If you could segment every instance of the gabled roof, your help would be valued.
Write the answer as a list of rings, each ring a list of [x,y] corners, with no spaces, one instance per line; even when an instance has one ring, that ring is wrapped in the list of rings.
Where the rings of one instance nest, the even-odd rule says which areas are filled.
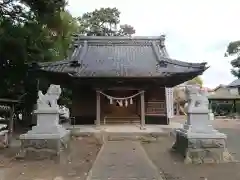
[[[215,91],[216,91],[221,88],[226,88],[226,86],[222,84],[219,85],[212,90]]]
[[[74,51],[68,59],[62,61],[46,63],[41,63],[41,70],[46,71],[62,73],[67,73],[73,76],[82,77],[162,77],[174,74],[202,74],[207,68],[205,63],[192,63],[184,62],[173,59],[170,58],[166,50],[164,42],[165,40],[165,36],[153,37],[121,37],[103,36],[105,37],[97,36],[76,36],[73,46],[74,46]]]
[[[240,87],[240,79],[237,79],[235,80],[228,85],[226,86],[229,87]]]
[[[222,94],[216,93],[218,94],[212,94],[208,96],[208,99],[213,100],[239,100],[240,98],[240,96],[239,95],[227,94]]]
[[[207,97],[211,100],[233,100],[240,99],[240,96],[237,94],[233,94],[230,89],[231,88],[229,88],[226,86],[221,84],[215,88],[213,94],[211,94]]]
[[[222,89],[220,92],[220,90],[215,92],[214,94],[210,94],[208,97],[208,99],[213,100],[233,100],[240,99],[240,96],[237,94],[232,94],[227,87],[223,86],[221,87],[226,89]]]

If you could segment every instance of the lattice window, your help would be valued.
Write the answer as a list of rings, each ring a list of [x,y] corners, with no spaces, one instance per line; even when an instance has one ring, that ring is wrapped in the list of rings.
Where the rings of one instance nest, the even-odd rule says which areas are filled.
[[[146,109],[146,115],[165,115],[166,112],[165,103],[164,101],[156,101],[154,102],[147,102],[145,103]]]

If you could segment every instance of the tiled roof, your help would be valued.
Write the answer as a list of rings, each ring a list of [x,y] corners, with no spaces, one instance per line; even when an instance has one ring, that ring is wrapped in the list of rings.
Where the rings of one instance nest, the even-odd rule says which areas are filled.
[[[226,86],[231,87],[240,87],[240,79],[237,79],[235,80],[228,85]]]
[[[41,70],[46,71],[65,73],[69,73],[75,76],[84,77],[147,77],[151,76],[156,77],[166,76],[166,74],[181,73],[197,73],[201,74],[206,68],[206,63],[189,63],[170,59],[164,44],[165,36],[155,37],[105,37],[77,36],[74,43],[73,42],[75,49],[71,57],[66,60],[55,62],[41,64]]]
[[[227,100],[233,100],[236,99],[234,100],[238,99],[239,101],[240,97],[239,95],[225,94],[212,94],[208,96],[208,99],[213,100],[224,100],[222,99]]]
[[[213,100],[216,99],[214,100],[221,99],[230,99],[228,100],[236,99],[240,99],[240,96],[237,94],[232,94],[229,90],[229,89],[225,87],[221,87],[226,89],[222,89],[221,91],[214,92],[214,93],[209,95],[208,98]]]

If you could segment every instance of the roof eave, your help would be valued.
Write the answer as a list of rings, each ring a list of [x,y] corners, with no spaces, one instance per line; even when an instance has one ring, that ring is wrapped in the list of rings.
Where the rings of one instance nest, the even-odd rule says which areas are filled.
[[[74,78],[81,78],[85,79],[90,78],[125,78],[123,79],[132,78],[140,79],[143,78],[160,78],[178,76],[182,76],[201,75],[207,68],[207,67],[203,69],[197,69],[193,71],[183,72],[167,72],[161,75],[145,76],[83,76],[80,74],[76,73],[73,71],[66,72],[62,71],[53,71],[45,70],[40,68],[39,71],[40,72],[44,72],[60,74],[67,75]]]

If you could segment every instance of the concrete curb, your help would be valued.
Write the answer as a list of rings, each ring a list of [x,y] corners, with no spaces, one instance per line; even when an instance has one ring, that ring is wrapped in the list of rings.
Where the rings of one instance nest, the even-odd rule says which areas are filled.
[[[147,153],[141,144],[140,143],[140,147],[149,164],[157,173],[158,175],[157,180],[164,180],[162,176],[161,177],[161,172],[159,170],[152,161],[149,157]]]
[[[91,180],[92,178],[92,172],[95,165],[97,161],[100,157],[101,153],[102,154],[105,144],[102,144],[102,146],[99,152],[98,153],[98,154],[89,172],[88,173],[86,180]]]

